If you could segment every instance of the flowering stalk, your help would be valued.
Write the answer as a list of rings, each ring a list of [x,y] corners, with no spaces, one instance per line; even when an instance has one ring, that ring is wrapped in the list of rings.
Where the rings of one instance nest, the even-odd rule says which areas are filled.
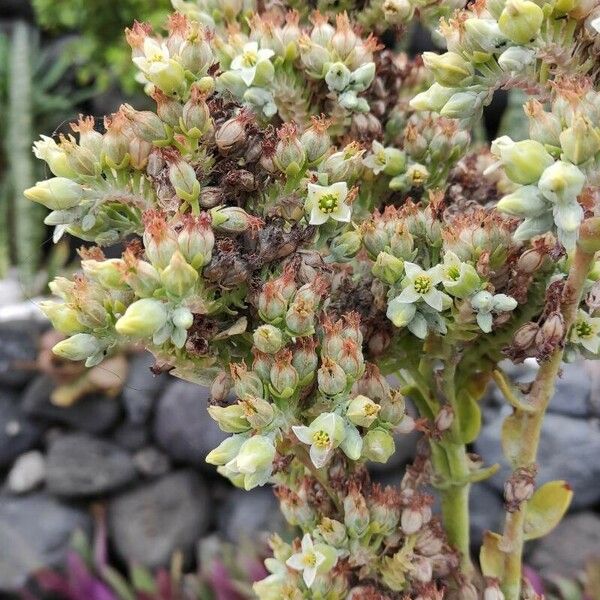
[[[516,469],[529,467],[535,465],[544,416],[549,403],[553,396],[564,353],[564,345],[560,344],[540,367],[529,396],[528,410],[515,412],[515,424],[521,432],[518,452],[515,458],[514,464]],[[516,511],[507,512],[502,542],[502,550],[506,555],[502,588],[507,600],[516,600],[520,598],[522,572],[522,559],[526,510],[526,504],[522,502]],[[564,331],[568,332],[575,321],[588,274],[594,260],[595,252],[578,245],[576,249],[562,296],[561,310],[564,321]]]

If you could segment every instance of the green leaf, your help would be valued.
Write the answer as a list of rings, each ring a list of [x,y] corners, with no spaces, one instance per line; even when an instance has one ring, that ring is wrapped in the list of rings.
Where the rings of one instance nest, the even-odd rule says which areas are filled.
[[[465,444],[471,443],[478,437],[481,427],[481,410],[478,404],[471,395],[467,393],[463,393],[456,403],[457,415],[460,441]]]
[[[521,449],[521,440],[525,439],[527,424],[527,415],[517,410],[516,412],[506,418],[502,426],[501,437],[502,448],[505,456],[513,468],[517,468]]]
[[[552,481],[541,486],[534,494],[527,504],[524,526],[524,539],[527,541],[536,539],[546,535],[557,526],[566,512],[572,500],[573,492],[569,485],[564,481]]]
[[[156,592],[155,582],[151,572],[139,565],[133,565],[130,570],[130,578],[134,588],[138,592],[145,592],[151,594]]]
[[[480,482],[485,480],[489,478],[495,474],[500,469],[500,465],[497,463],[493,464],[493,465],[473,471],[468,478],[469,482],[474,483]]]
[[[487,577],[495,578],[499,580],[504,580],[505,562],[506,555],[500,548],[501,546],[502,536],[494,532],[486,531],[483,538],[483,542],[480,553],[480,564],[483,575]]]
[[[104,566],[100,572],[105,583],[109,585],[113,591],[117,594],[119,600],[135,600],[135,594],[129,586],[125,578],[120,573],[110,566]]]

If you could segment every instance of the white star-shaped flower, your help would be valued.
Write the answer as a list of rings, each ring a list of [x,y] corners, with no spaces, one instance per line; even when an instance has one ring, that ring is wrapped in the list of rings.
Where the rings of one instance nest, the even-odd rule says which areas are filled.
[[[404,266],[406,274],[406,278],[403,282],[404,288],[401,293],[397,298],[397,301],[403,303],[414,303],[421,299],[434,309],[438,311],[442,311],[444,307],[451,300],[447,295],[435,287],[442,281],[443,276],[442,271],[438,266],[431,268],[427,271],[423,269],[417,264],[405,261]]]
[[[579,310],[576,320],[572,328],[570,338],[573,343],[580,345],[593,354],[597,354],[600,350],[600,318],[591,317],[589,314],[582,310]]]
[[[262,61],[269,60],[274,54],[273,49],[259,49],[258,42],[252,41],[244,44],[241,54],[235,57],[232,61],[230,66],[230,70],[239,72],[240,76],[246,85],[250,86],[255,77],[258,64]]]
[[[310,534],[306,533],[302,539],[301,546],[301,551],[292,555],[286,562],[289,567],[297,571],[302,571],[304,582],[309,589],[314,582],[319,567],[323,564],[326,559],[325,555],[315,549],[312,539]]]
[[[307,196],[306,207],[310,214],[310,219],[309,224],[314,225],[320,225],[326,222],[330,218],[336,221],[343,222],[349,222],[351,217],[351,207],[347,204],[348,190],[348,185],[344,182],[337,182],[327,186],[322,186],[317,184],[309,183]]]

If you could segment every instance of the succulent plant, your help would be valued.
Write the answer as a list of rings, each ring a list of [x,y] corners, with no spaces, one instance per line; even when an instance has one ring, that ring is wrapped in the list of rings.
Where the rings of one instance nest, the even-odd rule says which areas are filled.
[[[370,11],[286,11],[281,3],[177,1],[164,35],[137,21],[126,33],[133,59],[157,110],[138,111],[126,104],[105,120],[102,134],[91,117],[72,124],[73,135],[39,141],[35,149],[55,176],[28,189],[25,196],[51,209],[45,223],[55,226],[55,240],[67,233],[98,245],[81,251],[82,272],[71,279],[58,278],[51,287],[60,300],[42,306],[57,328],[70,337],[53,347],[58,356],[95,366],[130,342],[145,345],[156,357],[155,368],[211,387],[210,415],[230,436],[206,457],[232,484],[247,489],[272,483],[285,517],[300,533],[291,543],[273,536],[267,577],[253,586],[258,598],[457,599],[513,600],[536,597],[522,583],[523,543],[543,536],[559,522],[573,495],[565,481],[536,484],[536,457],[541,425],[562,361],[581,355],[597,359],[600,337],[596,252],[600,249],[597,178],[598,94],[592,59],[569,65],[546,58],[547,39],[570,46],[588,22],[588,3],[482,0],[440,21],[449,51],[413,60],[385,49],[353,23]],[[487,532],[481,549],[479,578],[469,550],[469,489],[499,469],[467,451],[481,427],[480,399],[493,378],[514,410],[503,426],[503,449],[514,470],[505,486],[506,521],[503,533]],[[487,148],[471,142],[468,128],[498,87],[526,89],[530,137],[516,141],[502,135]],[[424,434],[416,458],[396,488],[372,482],[365,462],[387,462],[404,434],[416,429]],[[429,22],[446,12],[446,3],[383,3],[381,11],[392,27],[418,16]],[[541,364],[535,380],[524,389],[512,386],[498,364],[507,355],[517,363],[531,357]],[[122,257],[106,259],[101,246],[125,241]],[[432,486],[441,497],[441,516],[432,514]],[[406,414],[406,395],[418,406],[417,420]],[[519,60],[532,68],[513,75]],[[395,388],[385,376],[397,375]]]

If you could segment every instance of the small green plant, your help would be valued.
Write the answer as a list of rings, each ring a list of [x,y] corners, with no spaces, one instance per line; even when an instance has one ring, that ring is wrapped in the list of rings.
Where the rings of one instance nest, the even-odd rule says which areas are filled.
[[[573,492],[565,480],[536,485],[537,452],[542,424],[563,360],[600,354],[598,170],[600,162],[599,94],[595,48],[599,20],[592,2],[481,0],[450,15],[445,4],[390,0],[346,13],[329,6],[312,13],[244,0],[177,2],[163,35],[137,21],[127,32],[133,60],[157,110],[141,112],[126,104],[105,120],[105,134],[98,133],[91,117],[72,124],[73,135],[35,144],[54,176],[25,191],[26,197],[51,209],[45,223],[55,226],[56,238],[67,233],[99,245],[83,252],[82,274],[51,284],[60,301],[45,301],[42,309],[68,338],[53,348],[58,355],[94,366],[132,340],[145,345],[156,357],[155,368],[212,387],[209,413],[229,436],[206,459],[235,485],[247,489],[273,483],[283,514],[300,532],[291,543],[273,536],[267,577],[253,586],[259,598],[526,600],[532,596],[522,577],[523,546],[553,529],[569,507]],[[487,532],[477,565],[470,554],[469,501],[470,488],[498,470],[468,451],[481,430],[481,397],[493,379],[514,411],[503,424],[502,448],[513,470],[505,485],[505,525],[502,533]],[[413,60],[385,48],[354,24],[371,9],[396,28],[415,19],[437,20],[449,51]],[[517,141],[502,135],[488,148],[471,144],[469,132],[497,88],[525,90],[528,138]],[[402,435],[417,428],[426,438],[398,487],[383,487],[370,481],[366,461],[387,462]],[[540,367],[531,386],[514,387],[498,365],[507,355],[515,362],[536,358]],[[128,238],[122,258],[106,259],[100,247]],[[407,416],[405,395],[417,404],[419,419]],[[440,496],[441,516],[433,516],[431,488]],[[387,374],[396,374],[399,385],[391,388]]]

